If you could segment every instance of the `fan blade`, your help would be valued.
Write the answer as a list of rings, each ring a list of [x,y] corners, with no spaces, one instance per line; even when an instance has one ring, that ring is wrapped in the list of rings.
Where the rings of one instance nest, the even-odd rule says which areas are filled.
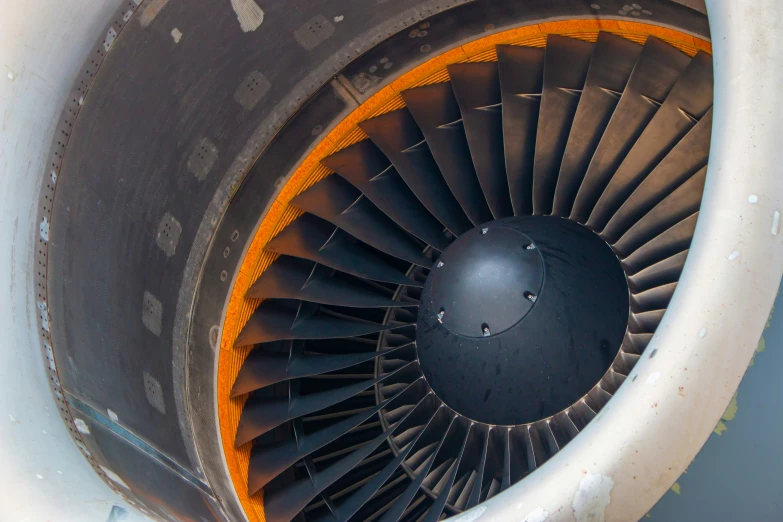
[[[463,457],[472,426],[469,425],[462,444],[459,451],[451,465],[451,469],[447,478],[440,492],[435,499],[432,505],[423,520],[423,522],[438,522],[443,511],[450,493],[455,481],[458,469]]]
[[[589,163],[610,120],[641,51],[641,46],[612,33],[600,32],[593,51],[583,91],[570,130],[557,181],[552,214],[568,218],[571,212],[575,198],[588,167]]]
[[[431,264],[422,254],[422,249],[393,222],[354,187],[340,176],[328,176],[308,189],[296,196],[291,202],[294,206],[328,221],[368,244],[390,255],[421,266],[427,266]]]
[[[675,224],[698,211],[700,204],[706,175],[707,167],[704,167],[677,188],[628,230],[613,246],[621,257],[625,257]]]
[[[253,495],[272,480],[299,460],[311,454],[341,437],[364,422],[394,401],[412,387],[415,382],[422,382],[417,380],[391,398],[381,402],[376,406],[365,410],[303,437],[265,446],[257,445],[252,448],[248,473],[248,494]]]
[[[431,454],[422,466],[417,469],[417,474],[415,478],[393,504],[389,510],[384,513],[379,522],[396,522],[401,519],[405,511],[421,487],[424,480],[428,474],[437,456],[437,455],[454,423],[456,416],[452,416],[447,428]]]
[[[323,470],[315,473],[308,479],[299,480],[278,491],[265,496],[264,511],[267,522],[289,522],[314,498],[324,490],[355,467],[387,440],[404,421],[404,419],[393,425],[363,446],[342,459]]]
[[[449,187],[465,213],[475,226],[492,220],[492,215],[483,196],[471,158],[461,113],[450,83],[441,83],[402,91],[403,100],[419,126]]]
[[[453,233],[457,236],[471,228],[471,224],[443,178],[423,136],[413,117],[407,109],[401,109],[364,121],[358,125],[390,160],[402,178],[431,214]]]
[[[477,475],[469,498],[464,509],[469,509],[475,506],[479,503],[483,486],[483,479],[486,466],[488,452],[491,426],[485,433],[482,452],[479,465],[476,471]]]
[[[242,346],[259,343],[290,339],[324,339],[361,336],[392,329],[394,326],[361,321],[340,316],[336,314],[315,313],[318,305],[310,305],[316,308],[309,308],[310,303],[303,302],[297,311],[276,301],[263,301],[249,319],[236,339],[235,346]]]
[[[680,143],[692,147],[687,150],[697,157],[709,151],[710,131],[712,126],[711,109],[713,99],[712,84],[713,71],[711,57],[702,51],[694,57],[663,103],[619,167],[599,199],[588,221],[588,226],[596,230],[602,230],[614,214],[633,192],[655,168]],[[695,138],[695,127],[702,127],[702,132]],[[707,114],[711,115],[708,121],[703,121]],[[679,146],[681,157],[684,146]],[[695,163],[694,159],[686,157],[691,163]],[[704,161],[701,166],[707,162],[704,154]]]
[[[663,286],[653,288],[635,295],[631,295],[631,303],[632,311],[637,312],[646,312],[654,310],[665,309],[668,305],[678,283],[671,283]]]
[[[383,153],[369,140],[364,140],[332,154],[321,161],[323,165],[332,170],[351,183],[390,218],[406,231],[442,251],[448,244],[441,225],[426,209],[411,191]]]
[[[286,227],[264,247],[266,251],[310,260],[355,276],[378,281],[421,287],[423,283],[418,283],[387,263],[371,250],[348,234],[335,226],[311,214],[303,214]]]
[[[359,511],[378,491],[383,485],[400,467],[427,429],[437,413],[431,415],[427,421],[416,434],[413,439],[400,449],[398,455],[370,480],[354,493],[343,503],[336,507],[336,513],[323,518],[318,522],[324,522],[337,521],[342,522],[347,521]]]
[[[312,354],[290,355],[279,353],[269,353],[257,348],[246,358],[234,383],[231,393],[231,397],[235,397],[281,382],[292,379],[322,374],[350,367],[379,357],[388,355],[400,349],[412,346],[408,344],[372,352],[347,354],[329,355]]]
[[[685,250],[681,252],[654,264],[644,269],[633,275],[628,277],[629,285],[635,293],[641,292],[659,286],[677,281],[682,271],[689,250]]]
[[[505,155],[503,145],[502,103],[497,63],[472,63],[452,64],[447,67],[454,93],[459,106],[470,152],[485,198],[494,217],[498,219],[513,215],[505,166]]]
[[[532,193],[533,189],[533,173],[536,137],[543,86],[544,59],[545,51],[537,48],[501,45],[496,47],[501,93],[504,148],[506,171],[512,205],[515,215],[529,215],[533,213]]]
[[[677,253],[688,250],[692,239],[699,213],[695,213],[673,226],[641,247],[632,254],[625,258],[621,262],[629,274],[634,274],[660,261]]]
[[[351,280],[348,275],[337,280],[333,276],[334,270],[300,258],[281,256],[269,266],[247,292],[246,297],[264,299],[272,298],[287,299],[298,299],[317,303],[348,307],[389,307],[398,306],[402,303],[370,289],[368,285],[362,284],[361,280]]]
[[[543,80],[543,92],[538,123],[534,167],[533,192],[533,201],[534,213],[540,215],[551,214],[557,181],[563,156],[586,79],[594,44],[558,35],[548,35],[547,41]]]
[[[622,192],[623,201],[619,203],[619,208],[606,225],[601,234],[607,241],[615,241],[650,210],[685,180],[706,165],[709,156],[712,113],[711,108],[707,113],[646,178],[629,194]],[[611,183],[604,195],[609,194],[610,189],[614,190]]]
[[[581,223],[586,223],[595,205],[611,178],[643,131],[655,114],[690,61],[689,57],[677,49],[654,37],[648,37],[624,91],[591,161],[575,200],[571,218]]]
[[[270,431],[285,422],[334,405],[348,399],[370,387],[409,367],[416,363],[412,362],[404,367],[371,380],[364,381],[342,387],[303,396],[290,397],[286,399],[252,398],[246,402],[239,421],[235,442],[236,448]]]
[[[631,314],[629,325],[629,329],[632,333],[637,334],[647,333],[651,334],[655,332],[665,312],[665,309],[658,309],[660,310],[655,310]]]

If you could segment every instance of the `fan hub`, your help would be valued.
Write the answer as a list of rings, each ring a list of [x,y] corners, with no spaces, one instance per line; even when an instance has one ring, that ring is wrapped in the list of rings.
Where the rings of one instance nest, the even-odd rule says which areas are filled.
[[[454,410],[471,419],[489,424],[514,425],[537,421],[561,411],[580,399],[601,379],[619,350],[628,320],[629,298],[627,283],[619,261],[607,244],[590,230],[571,221],[554,217],[535,216],[502,219],[472,229],[447,248],[435,264],[425,284],[418,316],[417,353],[425,377],[435,393]]]

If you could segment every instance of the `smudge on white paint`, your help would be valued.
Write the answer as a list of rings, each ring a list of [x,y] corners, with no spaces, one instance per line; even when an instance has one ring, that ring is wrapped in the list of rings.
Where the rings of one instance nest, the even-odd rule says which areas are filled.
[[[738,258],[740,254],[741,253],[737,250],[733,250],[727,257],[728,261],[732,261]]]
[[[610,477],[601,475],[587,474],[581,480],[572,505],[575,518],[577,522],[605,522],[605,513],[606,507],[611,503],[611,492],[614,486],[614,482]]]
[[[261,25],[264,20],[264,11],[256,4],[254,0],[231,0],[231,4],[237,16],[241,29],[245,32],[249,32],[254,31]]]
[[[660,372],[656,372],[648,377],[646,381],[646,384],[651,384],[655,383],[659,379],[661,375]]]
[[[17,423],[19,423],[12,414],[9,414],[8,416],[11,423],[19,424]]]

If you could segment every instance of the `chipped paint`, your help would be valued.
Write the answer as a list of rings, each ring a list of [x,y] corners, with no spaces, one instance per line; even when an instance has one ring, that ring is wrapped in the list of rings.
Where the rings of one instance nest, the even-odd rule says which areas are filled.
[[[249,32],[254,31],[261,25],[264,20],[264,11],[256,4],[254,0],[231,0],[231,4],[237,16],[241,29],[245,32]]]
[[[734,250],[727,256],[727,260],[732,261],[739,257],[740,253],[738,250]]]
[[[520,522],[543,522],[549,517],[549,512],[545,510],[541,506],[537,507],[526,515],[524,517]]]
[[[113,44],[117,37],[117,32],[112,25],[110,26],[107,32],[106,37],[104,41],[104,48],[107,53]]]
[[[44,216],[42,221],[39,226],[39,230],[40,236],[43,241],[48,242],[49,234],[49,224],[48,220],[46,216]]]
[[[88,435],[90,434],[90,429],[82,419],[74,419],[74,423],[78,431],[83,434]]]
[[[679,483],[677,482],[676,482],[672,485],[671,490],[671,491],[678,495],[682,494],[681,493],[681,487]]]
[[[338,15],[340,16],[335,16],[333,19],[335,23],[338,23],[344,20],[344,16],[342,15]]]
[[[738,409],[737,397],[737,393],[735,393],[730,402],[727,408],[721,418],[713,432],[717,435],[721,436],[723,432],[727,431],[728,427],[726,424],[727,421],[731,421],[735,419]]]
[[[759,341],[749,364],[749,368],[750,367],[754,366],[756,354],[763,353],[766,349],[766,342],[764,337],[762,336]],[[768,322],[766,328],[770,327]]]
[[[183,34],[179,29],[175,27],[171,32],[171,35],[175,43],[179,43]]]
[[[117,484],[125,488],[126,489],[130,490],[129,486],[115,473],[111,470],[101,465],[100,468],[105,473],[108,478]]]
[[[780,222],[780,215],[779,211],[776,210],[773,215],[773,220],[771,230],[771,234],[773,235],[777,235],[779,230]]]
[[[705,337],[707,333],[707,331],[706,327],[704,327],[700,329],[698,333],[698,338],[700,338],[700,339]]]
[[[758,196],[755,194],[750,194],[748,198],[749,203],[754,204],[756,204],[758,201]]]
[[[107,414],[110,419],[114,422],[118,422],[118,420],[119,420],[117,415],[113,410],[109,409],[107,409]]]
[[[42,301],[37,302],[37,306],[41,314],[41,324],[43,329],[47,332],[49,332],[49,328],[48,311],[46,302]]]
[[[656,372],[647,378],[645,383],[648,384],[652,384],[656,382],[660,378],[661,374],[660,372]]]
[[[168,0],[149,0],[145,3],[145,7],[139,19],[142,27],[148,27],[168,2]]]
[[[486,507],[482,506],[478,506],[450,520],[454,522],[473,522],[479,519],[486,511]]]
[[[611,477],[600,475],[587,474],[580,480],[579,487],[574,497],[573,504],[573,508],[574,516],[577,522],[604,522],[606,507],[611,503],[611,492],[614,486],[614,482]]]

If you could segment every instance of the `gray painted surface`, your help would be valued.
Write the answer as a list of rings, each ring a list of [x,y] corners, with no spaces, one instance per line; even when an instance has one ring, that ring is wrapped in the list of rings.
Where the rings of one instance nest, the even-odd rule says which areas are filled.
[[[783,461],[783,397],[781,375],[783,367],[783,297],[779,293],[772,316],[762,337],[763,341],[739,388],[736,399],[737,409],[734,419],[722,421],[726,429],[719,435],[713,434],[688,469],[678,480],[679,493],[670,490],[651,511],[649,520],[665,522],[730,521],[776,522],[783,519],[783,482],[780,472]]]

